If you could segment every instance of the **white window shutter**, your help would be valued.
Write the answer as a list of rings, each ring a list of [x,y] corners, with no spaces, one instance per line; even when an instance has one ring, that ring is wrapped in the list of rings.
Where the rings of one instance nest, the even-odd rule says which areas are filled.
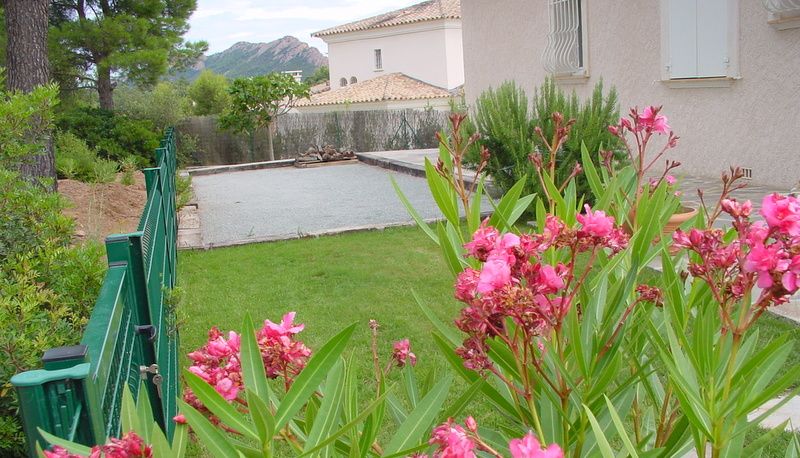
[[[697,23],[698,3],[703,3],[707,1],[726,1],[723,0],[672,0],[668,0],[669,48],[669,78],[690,78],[698,76],[697,55],[698,32]]]
[[[728,63],[728,16],[729,0],[697,0],[697,77],[721,77],[727,75]]]

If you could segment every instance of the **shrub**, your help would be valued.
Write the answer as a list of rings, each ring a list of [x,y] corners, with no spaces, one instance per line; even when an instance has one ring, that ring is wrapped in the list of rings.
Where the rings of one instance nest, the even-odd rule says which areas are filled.
[[[570,135],[560,150],[555,181],[561,183],[571,173],[576,162],[581,162],[581,142],[585,143],[593,158],[600,147],[616,151],[620,149],[619,140],[608,132],[607,127],[619,119],[616,90],[612,88],[604,95],[602,81],[596,85],[590,98],[581,103],[574,92],[568,96],[551,79],[547,79],[534,95],[530,103],[525,91],[513,82],[504,83],[496,89],[489,89],[480,95],[473,110],[473,119],[467,130],[471,133],[476,131],[482,133],[478,145],[487,147],[491,154],[487,168],[496,185],[505,192],[526,174],[525,193],[542,193],[528,155],[535,151],[541,152],[546,163],[549,159],[543,140],[536,132],[536,127],[540,128],[544,137],[548,139],[552,138],[554,128],[553,113],[561,113],[566,120],[575,119]],[[579,174],[576,184],[578,194],[590,199],[589,187],[584,176]],[[478,163],[477,148],[474,148],[469,158],[472,163]]]
[[[71,133],[83,140],[91,148],[96,150],[99,156],[109,159],[120,160],[130,155],[140,157],[142,162],[147,165],[153,165],[153,149],[159,146],[160,135],[150,120],[133,119],[104,110],[90,107],[77,107],[60,113],[56,122],[58,126],[62,131]]]
[[[0,377],[3,384],[0,388],[0,456],[21,456],[23,446],[21,428],[17,416],[16,396],[8,381],[15,372],[36,368],[45,349],[52,347],[76,343],[88,318],[105,271],[102,246],[95,244],[70,246],[73,229],[72,221],[61,214],[65,204],[58,194],[47,193],[38,187],[20,179],[17,173],[0,169],[0,206],[3,210],[3,217],[0,221],[0,324],[4,332],[0,334]]]
[[[109,183],[115,181],[118,168],[118,163],[111,160],[99,159],[93,164],[92,173],[92,180],[96,183]]]
[[[133,173],[139,168],[137,162],[134,157],[127,157],[120,162],[120,167],[123,173],[121,181],[122,185],[129,186],[134,183]]]
[[[228,81],[225,76],[217,74],[210,70],[204,70],[199,75],[195,81],[188,87],[188,94],[194,105],[193,110],[195,115],[201,116],[219,114],[226,110],[229,106],[231,102],[231,97],[228,91]]]
[[[84,181],[90,178],[93,170],[93,165],[97,159],[97,153],[87,145],[85,141],[70,132],[58,132],[55,137],[56,167],[60,177],[65,178],[74,178]]]
[[[154,126],[157,131],[162,131],[168,127],[176,124],[191,113],[191,100],[188,96],[186,84],[181,82],[162,81],[151,88],[145,89],[127,85],[121,86],[114,91],[115,107],[116,114],[132,119],[147,120]]]

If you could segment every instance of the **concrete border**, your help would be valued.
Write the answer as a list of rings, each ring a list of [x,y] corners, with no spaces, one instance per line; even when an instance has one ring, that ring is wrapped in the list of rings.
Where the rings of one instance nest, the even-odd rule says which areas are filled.
[[[255,162],[249,163],[211,166],[207,166],[191,168],[187,168],[185,171],[191,176],[197,176],[210,175],[222,173],[244,171],[275,168],[293,166],[295,162],[295,158],[271,161]]]

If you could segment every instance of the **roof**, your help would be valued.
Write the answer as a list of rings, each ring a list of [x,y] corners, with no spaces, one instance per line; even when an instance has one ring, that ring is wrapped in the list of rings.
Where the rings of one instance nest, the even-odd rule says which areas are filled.
[[[448,98],[452,96],[448,90],[421,81],[398,72],[384,75],[320,93],[313,94],[307,99],[299,100],[293,105],[297,107],[385,101]]]
[[[401,25],[433,20],[448,19],[461,19],[460,0],[429,0],[408,7],[360,20],[326,29],[313,33],[312,36],[319,37],[343,33]]]

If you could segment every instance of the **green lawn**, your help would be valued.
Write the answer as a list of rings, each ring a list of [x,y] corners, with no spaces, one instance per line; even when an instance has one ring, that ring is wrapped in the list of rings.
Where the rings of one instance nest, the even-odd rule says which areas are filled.
[[[207,329],[215,325],[224,330],[240,330],[243,318],[248,311],[256,322],[266,319],[278,321],[285,312],[297,311],[297,321],[307,324],[300,338],[312,349],[317,348],[340,329],[354,322],[359,324],[350,346],[366,389],[371,389],[373,379],[368,321],[375,318],[381,324],[381,350],[384,364],[390,353],[392,341],[409,338],[418,357],[420,374],[447,364],[437,352],[431,338],[432,327],[415,305],[412,289],[446,322],[452,322],[460,307],[452,295],[453,280],[437,247],[417,228],[396,228],[382,231],[359,232],[335,236],[250,245],[206,251],[182,251],[179,256],[179,284],[185,291],[181,324],[181,354],[185,355],[205,343]],[[768,315],[760,320],[761,338],[765,341],[788,330],[800,344],[800,328],[786,320]],[[470,411],[481,421],[494,423],[497,419],[488,406],[478,403]],[[800,351],[793,351],[789,363],[800,364]]]

